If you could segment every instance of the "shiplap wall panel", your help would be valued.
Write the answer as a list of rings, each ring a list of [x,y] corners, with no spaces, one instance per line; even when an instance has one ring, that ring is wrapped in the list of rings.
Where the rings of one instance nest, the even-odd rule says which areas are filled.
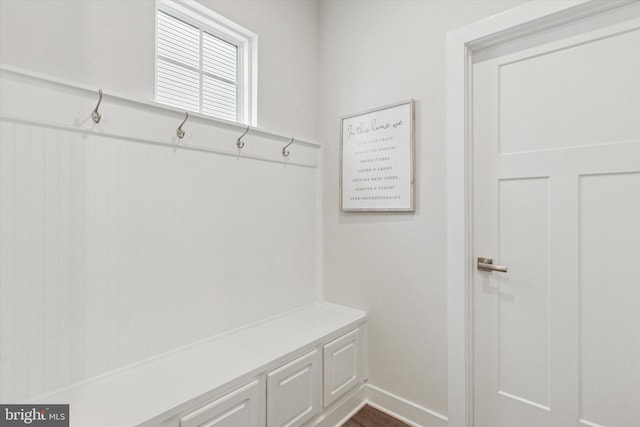
[[[314,147],[292,145],[307,166],[290,163],[281,157],[282,140],[255,135],[246,137],[248,156],[235,156],[181,149],[171,145],[176,125],[174,112],[126,102],[102,102],[103,121],[97,126],[88,117],[96,103],[84,91],[4,73],[1,80],[3,94],[0,114],[0,401],[18,402],[317,300],[317,173]],[[214,143],[235,146],[236,129],[197,119],[184,125],[192,143],[218,150]],[[28,106],[39,103],[53,112],[50,116],[42,116]],[[154,144],[164,126],[170,131],[163,145]],[[253,144],[255,158],[250,157]]]

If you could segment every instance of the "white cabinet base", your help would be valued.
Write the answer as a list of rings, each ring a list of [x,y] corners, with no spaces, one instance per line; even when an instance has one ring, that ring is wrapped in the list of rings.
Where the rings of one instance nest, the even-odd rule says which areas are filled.
[[[250,383],[236,390],[226,394],[212,402],[194,411],[187,414],[180,419],[180,427],[197,427],[201,426],[212,427],[251,427],[264,426],[265,390],[264,379],[256,379]]]
[[[324,362],[323,367],[324,391],[323,395],[324,401],[324,407],[328,406],[361,381],[362,377],[361,349],[362,337],[360,328],[356,328],[350,332],[340,337],[325,345],[323,349]]]
[[[267,377],[267,427],[295,427],[303,424],[317,414],[319,407],[319,353],[316,349],[305,355],[269,373]]]
[[[356,392],[357,385],[351,386],[352,370],[359,370],[358,380],[361,386],[366,376],[365,348],[366,344],[366,312],[324,302],[305,307],[216,338],[150,360],[135,368],[122,370],[89,382],[78,384],[47,396],[47,403],[68,403],[73,409],[73,426],[111,427],[116,426],[161,427],[261,427],[272,426],[332,426],[340,422],[341,407],[351,391]],[[322,408],[323,378],[333,378],[333,385],[346,384],[337,394],[344,393]],[[340,350],[336,347],[357,330],[360,342],[356,347],[347,345]],[[326,357],[336,359],[325,365],[332,373],[324,375],[322,359],[325,350],[334,350]],[[346,363],[353,351],[358,355],[357,369]],[[104,410],[104,402],[110,402],[115,410]]]

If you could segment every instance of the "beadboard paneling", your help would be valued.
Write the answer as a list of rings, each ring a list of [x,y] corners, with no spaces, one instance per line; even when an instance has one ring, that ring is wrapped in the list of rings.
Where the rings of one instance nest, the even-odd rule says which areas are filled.
[[[317,300],[318,200],[317,175],[318,147],[311,144],[291,145],[291,159],[283,159],[280,152],[283,139],[265,134],[246,135],[244,152],[233,154],[239,127],[195,117],[183,127],[190,137],[180,144],[205,147],[220,153],[175,147],[175,129],[182,118],[171,110],[115,98],[102,100],[103,121],[97,125],[88,118],[98,98],[89,91],[3,71],[0,89],[3,93],[0,109],[0,311],[0,402],[18,402]]]

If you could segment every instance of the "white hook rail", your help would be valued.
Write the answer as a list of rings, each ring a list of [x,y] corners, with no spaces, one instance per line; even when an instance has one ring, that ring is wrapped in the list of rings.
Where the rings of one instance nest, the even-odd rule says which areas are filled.
[[[3,94],[3,104],[12,108],[3,108],[1,119],[75,132],[88,136],[93,135],[102,137],[125,139],[129,141],[236,157],[240,159],[249,159],[315,168],[319,167],[319,144],[289,137],[234,122],[214,118],[197,113],[186,113],[177,109],[152,102],[139,101],[99,90],[99,100],[93,111],[89,115],[86,109],[88,103],[95,99],[95,90],[78,84],[7,66],[0,66],[0,90]],[[179,113],[186,114],[180,127],[171,129],[171,124]],[[296,147],[295,160],[288,158],[288,147],[294,143]],[[233,150],[228,145],[229,137],[236,139],[236,146]],[[250,132],[253,143],[246,145],[243,139]],[[189,118],[189,132],[185,133],[182,127]],[[33,102],[13,102],[11,101],[33,99]],[[102,112],[97,111],[101,106]]]

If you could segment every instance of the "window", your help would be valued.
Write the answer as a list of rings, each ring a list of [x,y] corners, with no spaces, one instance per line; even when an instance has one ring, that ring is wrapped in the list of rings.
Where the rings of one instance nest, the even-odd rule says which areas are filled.
[[[256,125],[255,109],[256,103],[254,99],[256,83],[255,71],[257,42],[256,35],[191,0],[158,0],[156,19],[156,101],[179,108],[198,112],[218,118],[252,125]]]

